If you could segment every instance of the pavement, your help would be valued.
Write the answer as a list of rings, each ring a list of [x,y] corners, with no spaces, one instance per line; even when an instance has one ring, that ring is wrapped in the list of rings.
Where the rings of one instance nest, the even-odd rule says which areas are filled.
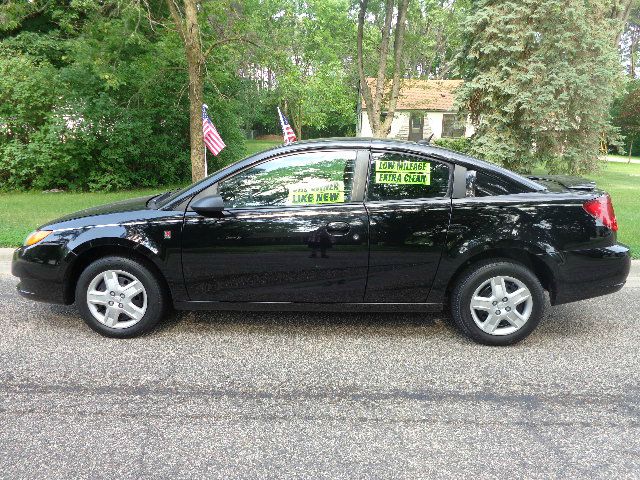
[[[626,157],[620,157],[608,155],[607,157],[607,161],[617,163],[623,163],[640,164],[640,160],[636,158],[631,157],[633,158],[630,160]]]
[[[624,290],[606,297],[550,308],[540,326],[526,341],[505,349],[477,345],[460,336],[444,316],[413,314],[234,313],[195,312],[174,314],[153,333],[133,340],[104,339],[83,324],[74,308],[33,303],[15,294],[16,279],[0,268],[0,477],[5,478],[437,478],[640,478],[640,265],[635,261],[631,278]]]

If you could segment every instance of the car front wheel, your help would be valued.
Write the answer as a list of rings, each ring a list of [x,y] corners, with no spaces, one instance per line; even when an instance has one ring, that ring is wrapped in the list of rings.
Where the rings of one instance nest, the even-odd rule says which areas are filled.
[[[543,289],[538,279],[529,269],[517,263],[499,260],[492,260],[472,265],[461,276],[452,293],[451,300],[451,307],[453,319],[462,332],[477,342],[489,345],[508,345],[523,340],[535,329],[543,316],[545,302]]]
[[[85,322],[94,330],[106,336],[126,338],[139,335],[147,331],[157,324],[164,315],[167,301],[161,284],[153,273],[144,265],[130,258],[112,256],[99,259],[89,265],[79,277],[76,288],[76,302]]]

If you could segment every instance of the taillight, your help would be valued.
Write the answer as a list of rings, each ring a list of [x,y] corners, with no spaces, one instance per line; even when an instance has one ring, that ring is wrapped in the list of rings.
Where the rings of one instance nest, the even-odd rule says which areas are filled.
[[[588,201],[583,204],[584,210],[596,219],[600,221],[604,226],[614,231],[618,231],[618,226],[616,218],[610,196],[607,194]]]

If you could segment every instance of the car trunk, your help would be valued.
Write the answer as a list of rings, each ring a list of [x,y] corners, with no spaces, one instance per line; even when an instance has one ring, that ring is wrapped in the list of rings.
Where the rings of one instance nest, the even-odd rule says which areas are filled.
[[[546,187],[550,191],[584,191],[588,192],[596,190],[596,182],[578,176],[560,175],[529,175],[528,178],[541,184]]]

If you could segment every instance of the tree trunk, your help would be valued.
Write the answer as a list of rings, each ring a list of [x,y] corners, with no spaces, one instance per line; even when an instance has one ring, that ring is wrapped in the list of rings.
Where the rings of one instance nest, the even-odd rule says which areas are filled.
[[[364,23],[368,1],[369,0],[361,0],[360,5],[360,9],[358,18],[357,41],[357,62],[360,85],[360,92],[364,101],[370,127],[373,133],[377,129],[379,122],[380,112],[374,112],[372,95],[371,90],[366,80],[366,76],[364,71],[363,56],[363,35]],[[357,101],[361,101],[359,97]]]
[[[292,126],[295,132],[297,140],[302,140],[302,121],[303,123],[301,108],[298,108],[298,114],[292,114],[287,118],[291,118]]]
[[[375,92],[372,93],[365,74],[363,56],[363,32],[368,0],[361,0],[358,19],[357,42],[357,61],[360,84],[360,92],[364,101],[370,126],[374,137],[383,138],[388,135],[394,116],[399,92],[402,68],[404,35],[406,24],[406,18],[409,0],[400,0],[394,38],[394,64],[390,95],[385,110],[384,106],[385,100],[386,75],[387,71],[386,66],[393,21],[394,0],[385,0],[385,18],[380,46],[378,54],[378,70],[375,82]],[[381,113],[386,110],[387,115],[384,121],[381,121]]]
[[[634,37],[630,46],[630,77],[635,80],[636,74],[636,67],[635,69],[636,63],[637,53],[638,41],[639,40]]]
[[[400,81],[400,77],[402,66],[403,55],[404,33],[406,25],[406,18],[409,0],[401,0],[399,7],[398,17],[395,34],[394,45],[394,69],[391,94],[387,111],[387,116],[381,127],[381,136],[385,137],[389,133],[395,112],[397,101],[399,95]]]
[[[614,20],[619,21],[619,26],[615,32],[614,41],[614,46],[618,47],[620,42],[624,27],[630,15],[634,0],[616,0],[612,9],[610,17]]]
[[[205,159],[202,126],[202,112],[204,80],[204,59],[201,42],[200,31],[197,16],[197,8],[195,0],[183,0],[184,19],[174,0],[166,0],[169,10],[183,41],[187,62],[189,82],[190,142],[190,150],[192,179],[193,183],[205,177]]]
[[[628,158],[628,164],[632,163],[631,162],[632,154],[633,144],[633,140],[631,140],[630,143]]]
[[[385,9],[385,18],[380,47],[379,52],[379,62],[376,83],[376,89],[373,101],[373,111],[377,112],[376,119],[376,127],[373,131],[376,138],[383,138],[382,126],[380,123],[385,88],[386,68],[391,31],[394,7],[394,0],[386,0]]]

